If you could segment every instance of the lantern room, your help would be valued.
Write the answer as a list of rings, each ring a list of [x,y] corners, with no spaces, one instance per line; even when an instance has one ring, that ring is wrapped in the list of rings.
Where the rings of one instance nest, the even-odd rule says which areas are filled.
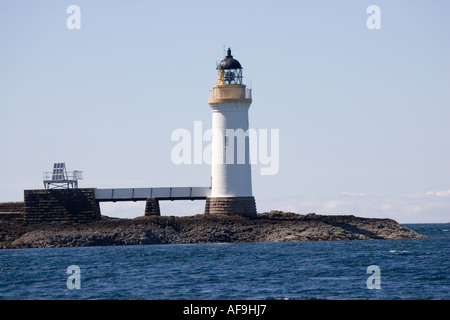
[[[231,53],[231,48],[228,48],[227,55],[217,66],[218,79],[217,82],[218,85],[241,85],[243,76],[242,75],[242,67],[238,60],[234,59]]]
[[[226,101],[232,101],[251,102],[251,89],[247,88],[243,83],[242,67],[238,60],[234,59],[231,53],[231,48],[228,48],[227,55],[224,59],[217,64],[217,83],[209,93],[209,103],[220,103]]]

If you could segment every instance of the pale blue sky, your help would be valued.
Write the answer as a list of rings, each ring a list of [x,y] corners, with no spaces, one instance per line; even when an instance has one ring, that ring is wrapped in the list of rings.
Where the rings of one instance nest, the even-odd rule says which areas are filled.
[[[51,170],[53,162],[65,162],[69,170],[82,170],[86,173],[80,187],[209,186],[211,168],[207,165],[174,165],[171,160],[171,133],[178,128],[193,130],[194,121],[199,120],[209,128],[212,114],[207,103],[208,91],[215,83],[215,63],[223,57],[223,46],[231,46],[235,57],[244,66],[244,81],[252,81],[253,101],[250,113],[250,126],[257,129],[280,129],[280,171],[274,176],[259,176],[259,166],[253,166],[253,187],[259,211],[278,209],[301,213],[344,214],[392,218],[404,222],[448,222],[450,218],[450,51],[450,1],[440,1],[171,1],[2,1],[0,6],[0,201],[23,201],[23,189],[42,188],[42,172]],[[202,213],[203,202],[163,204],[163,214]],[[103,211],[112,215],[135,216],[144,213],[141,204],[105,205]],[[73,3],[81,8],[81,30],[68,30],[66,9]],[[367,6],[377,4],[381,10],[381,30],[367,30]]]

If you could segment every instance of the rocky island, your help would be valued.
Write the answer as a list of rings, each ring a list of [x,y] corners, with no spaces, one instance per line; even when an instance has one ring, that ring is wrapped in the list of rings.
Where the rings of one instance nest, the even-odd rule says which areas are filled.
[[[3,221],[0,225],[0,248],[6,249],[99,246],[165,244],[213,243],[266,242],[299,241],[393,239],[426,238],[419,234],[390,219],[363,218],[350,215],[331,216],[319,215],[312,213],[304,215],[277,211],[258,214],[256,218],[249,218],[238,216],[215,216],[199,215],[184,217],[162,216],[147,216],[130,219],[109,218],[103,215],[99,221],[80,223],[59,222],[40,224],[25,224],[12,221]]]

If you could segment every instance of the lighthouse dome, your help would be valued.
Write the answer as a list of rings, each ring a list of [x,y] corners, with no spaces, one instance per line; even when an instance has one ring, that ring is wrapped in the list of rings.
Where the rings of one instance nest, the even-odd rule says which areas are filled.
[[[238,69],[242,69],[242,67],[238,60],[234,59],[232,55],[231,54],[231,48],[228,48],[227,55],[218,65],[217,68],[217,70],[221,70]]]

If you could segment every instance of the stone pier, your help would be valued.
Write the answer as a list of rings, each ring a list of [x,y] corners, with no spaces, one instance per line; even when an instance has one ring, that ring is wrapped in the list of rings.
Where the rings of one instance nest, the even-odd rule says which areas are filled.
[[[89,222],[101,220],[101,216],[99,203],[95,200],[95,189],[46,189],[42,190],[24,190],[24,223],[31,223],[64,222],[81,223]]]
[[[161,215],[160,210],[159,202],[157,199],[153,198],[147,198],[146,203],[145,212],[145,216],[159,216]]]

